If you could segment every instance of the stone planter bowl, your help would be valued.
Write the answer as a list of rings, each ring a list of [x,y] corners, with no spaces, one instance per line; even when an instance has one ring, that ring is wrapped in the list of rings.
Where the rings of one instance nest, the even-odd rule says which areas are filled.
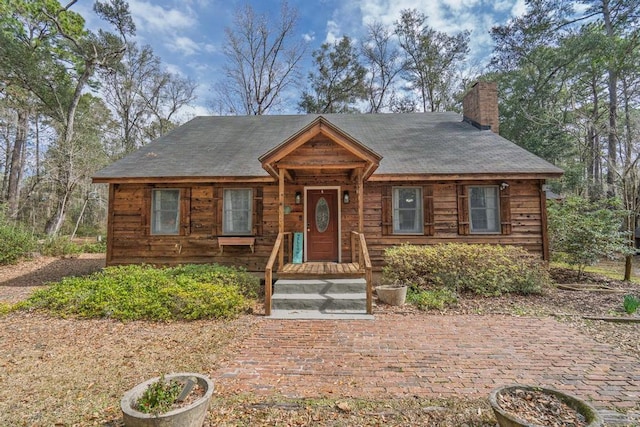
[[[585,417],[587,423],[587,427],[603,427],[603,421],[595,408],[586,402],[576,397],[560,391],[553,389],[523,385],[509,385],[496,388],[490,393],[489,402],[493,410],[500,427],[542,427],[536,424],[518,418],[516,414],[503,410],[498,403],[498,397],[501,393],[519,389],[519,390],[536,391],[556,396],[564,403]]]
[[[161,377],[156,377],[139,384],[125,393],[121,400],[121,406],[125,426],[130,427],[199,427],[203,425],[214,389],[213,381],[204,375],[193,373],[176,373],[165,375],[165,381],[176,380],[186,380],[186,378],[195,378],[199,386],[203,388],[205,392],[203,396],[190,404],[163,414],[156,415],[143,413],[134,409],[135,403],[145,391],[149,385],[159,380]]]
[[[407,286],[380,285],[375,287],[376,293],[378,296],[379,300],[386,304],[394,306],[400,306],[404,304],[406,299],[407,290]]]

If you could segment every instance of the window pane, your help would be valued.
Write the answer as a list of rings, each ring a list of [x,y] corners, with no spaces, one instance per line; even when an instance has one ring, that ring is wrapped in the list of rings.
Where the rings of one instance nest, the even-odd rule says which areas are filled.
[[[252,231],[252,189],[229,189],[224,191],[224,210],[223,233],[228,234],[250,234]]]
[[[152,234],[179,234],[179,208],[180,190],[175,189],[167,190],[153,190],[152,195],[152,228],[151,230]]]
[[[499,208],[498,187],[470,187],[470,220],[472,232],[484,232],[488,233],[499,232],[500,228]]]
[[[405,233],[414,233],[418,234],[423,232],[422,207],[422,189],[414,187],[403,187],[401,188],[394,188],[393,195],[393,201],[394,209],[393,213],[394,233],[402,234]]]

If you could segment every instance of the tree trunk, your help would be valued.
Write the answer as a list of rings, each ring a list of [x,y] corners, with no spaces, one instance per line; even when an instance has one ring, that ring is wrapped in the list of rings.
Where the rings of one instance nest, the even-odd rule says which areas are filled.
[[[20,186],[24,164],[23,158],[23,154],[28,132],[29,116],[28,110],[20,109],[17,114],[18,114],[15,142],[11,153],[10,168],[8,179],[7,196],[8,217],[16,220],[19,208]]]
[[[607,195],[610,197],[615,197],[615,171],[617,155],[616,156],[617,124],[617,110],[618,102],[617,93],[618,73],[615,62],[611,61],[608,66],[609,115],[608,138],[607,163]],[[602,0],[602,10],[605,26],[606,34],[610,41],[615,42],[615,34],[612,26],[611,17],[611,12],[609,8],[609,0]]]
[[[53,215],[49,219],[45,225],[45,233],[49,236],[55,236],[59,231],[64,223],[66,216],[68,205],[68,198],[66,194],[60,197],[56,206]]]
[[[68,163],[56,165],[62,171],[62,175],[56,184],[56,190],[54,193],[58,195],[58,201],[54,213],[48,220],[45,226],[45,233],[50,236],[56,235],[59,231],[64,223],[68,206],[68,202],[76,185],[74,174],[74,160],[72,150],[74,131],[75,116],[82,93],[85,86],[93,72],[94,65],[87,61],[84,72],[80,77],[76,85],[73,98],[72,98],[66,113],[66,119],[60,144],[62,150],[67,150],[68,153],[61,157],[66,159]]]

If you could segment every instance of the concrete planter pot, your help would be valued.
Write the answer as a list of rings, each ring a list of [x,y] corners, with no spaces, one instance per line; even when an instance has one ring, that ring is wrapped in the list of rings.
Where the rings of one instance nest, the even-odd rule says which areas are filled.
[[[500,387],[495,389],[490,393],[489,402],[493,410],[500,427],[541,427],[538,425],[519,418],[517,414],[507,411],[500,407],[498,400],[498,396],[502,393],[517,390],[534,391],[556,396],[561,401],[580,414],[584,416],[587,423],[587,427],[599,427],[603,426],[603,421],[596,409],[586,402],[578,398],[563,392],[557,390],[546,388],[522,385],[510,385]]]
[[[404,304],[406,299],[407,290],[408,286],[399,286],[401,287],[390,285],[380,285],[375,288],[376,292],[378,296],[379,300],[386,304],[394,306],[400,306]]]
[[[213,381],[203,375],[195,373],[177,373],[165,375],[165,381],[176,380],[185,380],[188,378],[195,378],[198,385],[204,389],[205,393],[203,396],[190,404],[168,412],[157,415],[143,413],[134,409],[135,404],[150,384],[158,381],[161,377],[156,377],[139,384],[125,393],[121,401],[121,407],[124,422],[126,427],[199,427],[203,425],[214,389]]]

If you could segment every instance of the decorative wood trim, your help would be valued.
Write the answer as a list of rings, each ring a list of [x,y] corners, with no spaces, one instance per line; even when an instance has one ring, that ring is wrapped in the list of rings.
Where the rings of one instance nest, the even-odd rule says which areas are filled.
[[[143,205],[141,215],[141,225],[144,231],[143,233],[146,237],[151,235],[151,228],[152,206],[152,196],[153,186],[149,186],[144,187],[143,194]]]
[[[342,131],[326,119],[320,116],[295,135],[276,147],[259,157],[262,167],[276,179],[278,174],[275,169],[303,169],[322,168],[331,169],[335,168],[342,169],[352,169],[368,165],[365,179],[376,170],[382,157],[372,150]],[[283,162],[279,164],[280,161],[317,135],[325,136],[357,158],[362,159],[362,162],[340,163],[336,165],[329,163],[313,162],[309,164],[304,164]]]
[[[253,202],[252,213],[253,215],[252,220],[253,234],[260,237],[263,233],[263,226],[262,222],[263,214],[263,187],[254,187],[252,193],[253,191]]]
[[[500,212],[501,234],[508,235],[512,233],[511,209],[510,198],[510,188],[511,187],[507,186],[503,188],[499,187]]]
[[[270,176],[193,176],[180,176],[178,177],[146,177],[134,178],[112,177],[93,177],[91,182],[96,184],[100,183],[113,184],[190,184],[213,183],[272,183],[274,179]]]
[[[191,232],[191,188],[180,188],[180,215],[179,234],[183,236],[188,236]]]
[[[510,180],[538,180],[546,178],[558,178],[563,175],[560,173],[532,173],[528,174],[518,173],[504,173],[496,174],[489,173],[487,174],[479,173],[477,174],[375,174],[368,178],[367,182],[384,182],[382,183],[395,182],[422,181],[447,181],[476,180],[480,181],[495,180],[504,180],[506,176]]]
[[[281,169],[340,169],[354,169],[358,168],[362,169],[366,164],[365,162],[345,162],[327,163],[326,160],[320,160],[307,163],[286,162],[278,162],[276,165]]]
[[[457,184],[457,199],[458,221],[458,235],[468,235],[470,227],[469,226],[469,220],[468,197],[467,186],[462,184]]]
[[[389,185],[384,185],[381,190],[381,199],[382,203],[381,210],[381,218],[382,220],[381,225],[382,231],[382,235],[393,235],[393,223],[392,212],[393,208],[392,203],[392,187]]]
[[[214,236],[218,236],[222,235],[223,225],[223,204],[224,191],[223,187],[213,187],[213,224],[212,231]]]
[[[423,208],[424,230],[424,234],[428,236],[433,236],[435,233],[434,208],[433,195],[433,185],[426,185],[422,187],[423,195]]]

